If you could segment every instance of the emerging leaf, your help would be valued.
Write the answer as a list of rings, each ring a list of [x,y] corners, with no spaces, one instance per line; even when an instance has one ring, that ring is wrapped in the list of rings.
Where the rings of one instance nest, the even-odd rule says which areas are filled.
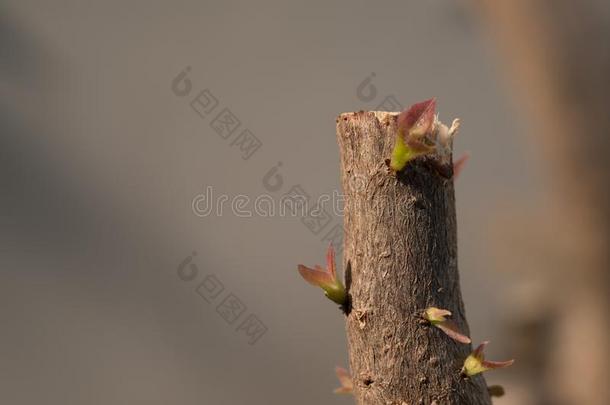
[[[429,134],[431,134],[434,123],[434,115],[436,103],[434,99],[430,99],[423,102],[417,103],[402,112],[398,118],[398,132],[395,145],[390,162],[390,167],[395,171],[399,171],[403,169],[409,161],[420,155],[424,154],[432,149],[434,145],[430,140]]]
[[[445,321],[447,316],[451,316],[452,314],[451,312],[445,309],[440,309],[436,307],[428,307],[424,312],[424,318],[430,322],[434,324],[434,323],[443,322]]]
[[[396,172],[400,171],[405,167],[408,162],[420,155],[404,143],[403,137],[399,135],[396,139],[395,145],[393,149],[392,154],[390,161],[390,168]]]
[[[325,291],[325,295],[330,299],[340,305],[345,306],[347,299],[347,294],[341,281],[337,278],[335,265],[334,250],[331,244],[327,252],[327,268],[326,270],[316,264],[314,269],[302,265],[298,265],[298,270],[302,277],[308,282],[313,285],[321,288]]]
[[[489,370],[508,367],[514,363],[514,360],[511,360],[499,362],[485,360],[484,353],[484,349],[489,342],[485,341],[478,346],[465,360],[462,370],[463,375],[470,377]]]
[[[441,123],[435,115],[436,104],[436,100],[433,98],[422,102],[417,103],[406,109],[399,115],[397,123],[398,125],[398,131],[395,144],[390,161],[390,166],[392,170],[399,171],[403,169],[408,162],[419,156],[436,153],[442,160],[446,160],[451,152],[452,139],[456,132],[459,126],[459,120],[455,120],[450,128]]]
[[[434,307],[429,307],[424,311],[423,318],[427,320],[431,324],[444,332],[448,336],[454,340],[461,343],[467,344],[471,343],[471,339],[460,332],[456,324],[452,321],[445,318],[448,316],[452,316],[451,312],[445,309],[441,309]]]
[[[461,334],[457,326],[452,320],[447,320],[443,322],[435,325],[438,328],[444,332],[448,336],[452,339],[460,343],[467,344],[471,344],[471,340],[468,336]]]
[[[463,170],[466,164],[470,157],[469,153],[465,153],[453,163],[453,178],[456,179],[460,174]]]
[[[334,281],[330,274],[319,266],[317,264],[314,269],[310,268],[303,265],[298,265],[298,270],[301,275],[306,281],[312,285],[320,287],[327,285],[331,285]]]
[[[341,367],[335,367],[335,371],[340,383],[340,387],[334,390],[334,393],[339,394],[353,394],[353,381],[348,371]]]
[[[405,142],[414,150],[420,152],[428,151],[435,146],[429,136],[432,134],[435,120],[435,115],[436,101],[434,98],[412,105],[410,108],[399,115],[398,120],[399,134],[403,137]]]

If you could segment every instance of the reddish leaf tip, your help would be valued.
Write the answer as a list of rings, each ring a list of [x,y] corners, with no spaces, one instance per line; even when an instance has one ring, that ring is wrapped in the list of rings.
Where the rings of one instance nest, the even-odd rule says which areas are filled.
[[[432,124],[436,107],[436,98],[430,98],[430,99],[414,104],[400,114],[398,118],[398,126],[405,131],[409,131],[419,120],[426,121],[425,126],[427,129]]]
[[[508,367],[514,363],[514,360],[502,361],[491,361],[485,360],[484,349],[489,342],[485,341],[478,346],[464,361],[464,365],[462,369],[462,373],[467,376],[472,376],[490,370]]]
[[[470,157],[470,153],[466,152],[459,158],[453,163],[453,176],[456,180],[463,170]]]
[[[514,364],[515,360],[511,359],[512,360],[502,361],[493,361],[483,360],[482,363],[484,367],[491,369],[495,369],[508,367]]]
[[[308,267],[300,264],[298,266],[298,271],[304,280],[313,285],[319,287],[333,282],[333,279],[330,274],[324,271],[318,266],[314,269]]]
[[[447,320],[443,322],[436,325],[435,326],[440,329],[448,336],[454,340],[460,343],[467,344],[471,344],[471,339],[467,336],[461,333],[458,328],[456,324],[451,321]]]
[[[334,369],[341,386],[333,391],[338,394],[349,394],[353,393],[353,381],[349,372],[344,368],[338,366]]]
[[[478,358],[482,358],[485,347],[491,342],[487,341],[484,341],[473,351],[473,355]]]
[[[337,277],[336,276],[335,253],[334,248],[332,242],[329,245],[327,252],[327,269],[333,278]]]

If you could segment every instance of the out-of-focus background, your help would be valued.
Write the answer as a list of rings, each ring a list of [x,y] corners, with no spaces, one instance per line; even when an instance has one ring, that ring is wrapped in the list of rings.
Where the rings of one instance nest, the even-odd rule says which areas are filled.
[[[487,374],[488,383],[504,385],[508,394],[496,404],[543,405],[608,404],[608,278],[610,215],[609,181],[610,3],[603,0],[517,0],[338,2],[54,1],[8,0],[0,4],[0,400],[7,404],[349,404],[352,398],[332,395],[337,383],[333,368],[347,363],[343,318],[319,293],[300,280],[295,265],[322,263],[328,240],[340,238],[341,217],[330,213],[327,221],[313,226],[298,216],[277,215],[281,195],[299,192],[314,198],[339,190],[339,172],[334,120],[338,113],[363,109],[396,109],[436,95],[441,119],[462,118],[463,125],[456,143],[456,155],[470,150],[471,160],[457,182],[460,266],[463,293],[474,342],[490,339],[489,357],[518,359],[513,368]],[[277,204],[275,215],[239,215],[245,207],[206,212],[209,203],[223,201],[221,196],[250,198]]]

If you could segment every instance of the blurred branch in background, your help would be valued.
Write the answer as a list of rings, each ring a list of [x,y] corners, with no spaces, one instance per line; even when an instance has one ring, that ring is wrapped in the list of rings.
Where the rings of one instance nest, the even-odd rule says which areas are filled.
[[[610,233],[610,200],[608,186],[610,182],[610,115],[608,111],[610,88],[610,3],[599,0],[572,1],[566,0],[476,0],[473,4],[496,41],[512,87],[516,89],[517,105],[524,108],[531,118],[535,129],[533,139],[551,179],[549,203],[526,207],[526,212],[505,212],[506,220],[502,229],[504,236],[522,243],[503,243],[509,251],[500,263],[514,271],[523,270],[523,279],[535,286],[525,295],[522,314],[512,324],[521,353],[515,353],[517,358],[533,360],[522,362],[530,370],[519,375],[519,379],[535,396],[533,404],[610,404],[610,393],[607,382],[608,340],[610,321],[606,315],[610,285],[608,278]],[[527,254],[537,256],[540,260],[524,265],[515,260]],[[515,217],[525,218],[516,224]]]

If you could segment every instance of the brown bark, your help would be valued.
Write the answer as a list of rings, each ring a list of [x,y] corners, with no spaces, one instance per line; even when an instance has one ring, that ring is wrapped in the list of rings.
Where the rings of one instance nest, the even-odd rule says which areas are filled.
[[[460,368],[472,347],[454,341],[437,329],[421,322],[420,315],[425,308],[432,306],[448,309],[463,332],[469,333],[460,290],[457,263],[456,227],[453,181],[439,176],[426,159],[418,159],[397,176],[389,172],[385,161],[391,154],[396,134],[397,113],[377,112],[342,113],[337,122],[337,134],[341,158],[341,174],[345,200],[344,223],[345,237],[343,259],[351,305],[347,318],[347,329],[350,363],[357,403],[370,405],[407,404],[477,405],[492,404],[482,375],[467,380],[460,377]]]

